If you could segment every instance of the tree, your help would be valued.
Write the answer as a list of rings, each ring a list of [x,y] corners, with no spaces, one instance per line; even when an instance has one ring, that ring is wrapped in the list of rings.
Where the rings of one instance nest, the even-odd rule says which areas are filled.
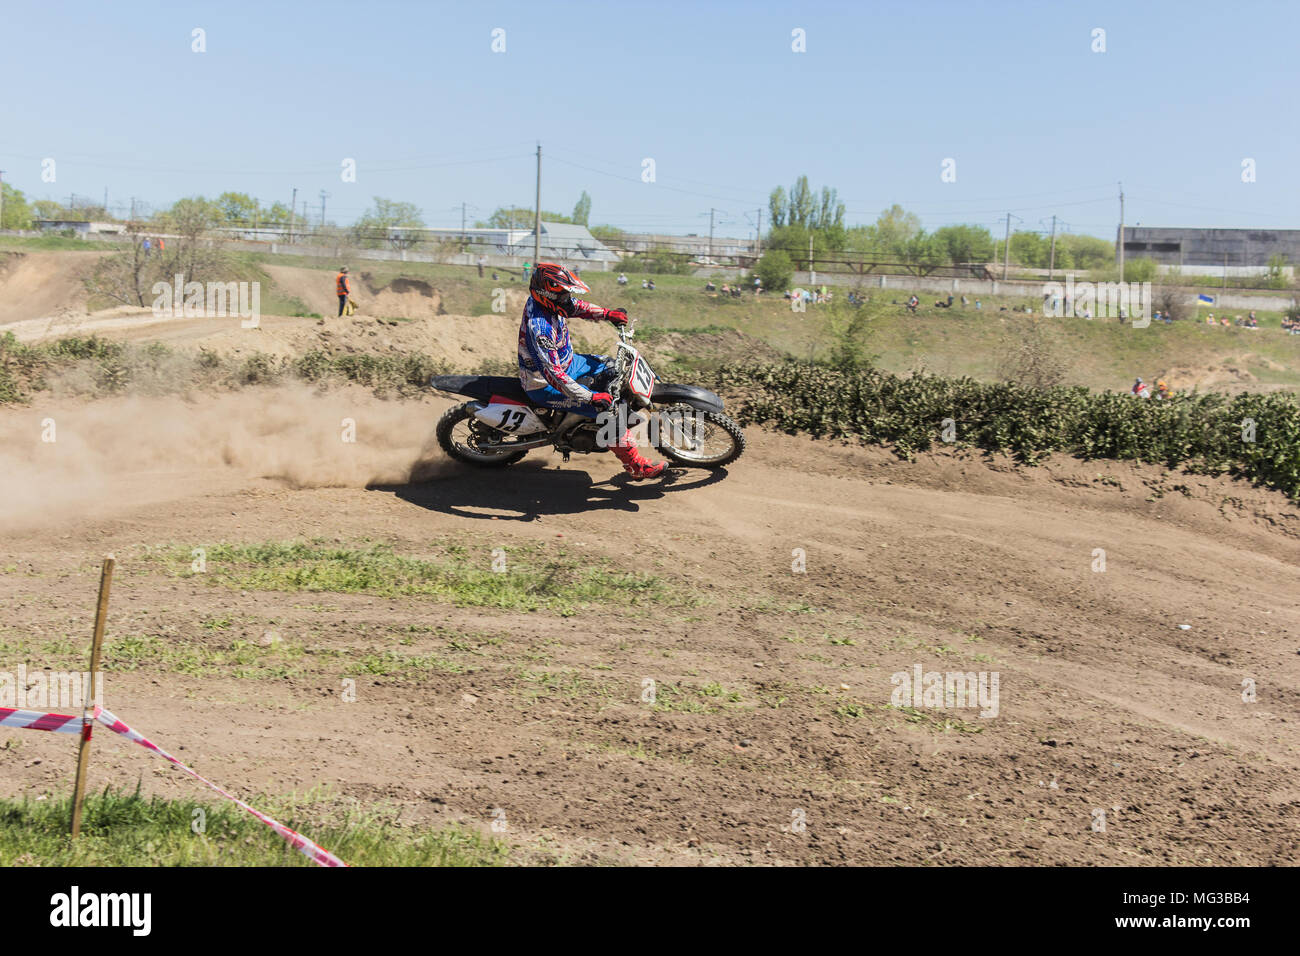
[[[584,189],[579,199],[575,205],[571,219],[572,223],[578,225],[587,226],[591,208],[591,198]]]
[[[914,271],[921,275],[927,274],[946,261],[948,254],[943,244],[933,236],[922,231],[896,245],[896,252],[902,262],[912,267]]]
[[[1287,257],[1280,253],[1275,253],[1268,259],[1267,288],[1278,290],[1286,288],[1288,283],[1287,270],[1288,262]]]
[[[3,207],[0,211],[0,228],[7,229],[26,229],[31,227],[32,211],[23,192],[4,182],[0,187],[3,191],[2,196]]]
[[[286,225],[290,222],[292,218],[296,220],[296,216],[292,216],[289,207],[281,202],[275,201],[270,208],[263,213],[263,222],[275,225]]]
[[[225,192],[219,196],[215,201],[216,206],[220,209],[222,218],[227,222],[238,223],[252,223],[260,218],[260,205],[258,200],[243,193]]]
[[[934,240],[943,249],[946,259],[953,264],[970,263],[985,263],[991,260],[994,254],[995,242],[989,230],[981,226],[962,224],[942,227],[933,233]]]
[[[906,212],[900,205],[894,204],[880,214],[874,226],[875,239],[880,246],[893,253],[899,253],[908,241],[923,233],[920,218],[914,213]]]
[[[223,257],[202,241],[210,230],[222,220],[222,211],[216,203],[201,196],[180,199],[168,209],[154,217],[158,227],[180,237],[179,241],[168,243],[162,262],[165,276],[183,275],[186,281],[202,281],[224,261]]]
[[[192,282],[203,282],[229,272],[229,262],[225,253],[214,248],[205,240],[210,228],[223,221],[222,209],[215,203],[198,196],[179,200],[168,209],[155,215],[149,224],[131,223],[128,227],[130,247],[97,263],[95,270],[85,281],[88,292],[133,306],[146,307],[152,300],[154,283],[163,282],[170,288],[179,276],[183,285]],[[166,253],[159,256],[157,242],[152,243],[152,253],[145,253],[142,240],[145,233],[167,232]]]
[[[766,239],[768,248],[784,249],[794,260],[806,259],[810,244],[814,255],[844,249],[848,233],[844,225],[845,207],[834,188],[823,187],[819,193],[814,193],[806,176],[800,176],[788,192],[778,185],[769,196],[769,210],[772,226]]]
[[[498,207],[486,221],[475,225],[484,228],[525,228],[532,229],[535,213],[533,207]],[[543,210],[541,214],[541,220],[560,223],[571,223],[570,217],[560,214]]]
[[[412,203],[391,200],[375,196],[374,205],[357,220],[352,229],[355,240],[364,247],[374,248],[386,243],[402,248],[410,245],[413,240],[400,230],[425,228],[421,210]]]
[[[1017,231],[1010,237],[1010,249],[1011,259],[1020,265],[1030,268],[1043,268],[1047,267],[1050,248],[1049,241],[1037,232],[1027,231]]]
[[[789,256],[782,249],[769,247],[756,264],[754,271],[759,277],[764,290],[775,291],[782,291],[788,288],[794,274],[794,266]]]
[[[43,199],[35,201],[32,205],[33,218],[38,219],[47,219],[47,220],[64,218],[62,205],[55,200]]]
[[[626,235],[625,231],[614,226],[601,224],[589,227],[590,233],[597,238],[606,241],[610,240],[619,241],[623,239]]]
[[[1062,268],[1073,268],[1084,270],[1111,267],[1115,261],[1114,243],[1092,236],[1066,233],[1057,237],[1057,267]],[[1068,264],[1062,261],[1063,250],[1068,258]]]
[[[777,229],[786,225],[787,197],[783,187],[779,186],[772,190],[769,199],[769,220],[773,229]]]

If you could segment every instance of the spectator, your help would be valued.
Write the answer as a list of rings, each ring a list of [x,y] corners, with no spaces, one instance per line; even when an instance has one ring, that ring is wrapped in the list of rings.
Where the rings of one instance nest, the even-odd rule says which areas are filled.
[[[620,273],[617,280],[617,284],[621,286],[626,286],[628,283],[628,279],[624,273]]]
[[[960,298],[961,305],[963,309],[967,307],[969,303],[968,297],[964,294]]]
[[[522,277],[525,282],[528,282],[532,267],[531,262],[527,261],[523,264]]]
[[[482,278],[484,275],[484,268],[487,262],[486,255],[480,254],[477,260],[478,277]]]
[[[976,310],[978,311],[982,310],[981,300],[976,299],[974,305]]]
[[[1156,385],[1156,391],[1155,398],[1158,400],[1166,400],[1170,398],[1172,393],[1167,383],[1162,379],[1158,379]]]
[[[1215,320],[1212,312],[1208,314],[1206,320],[1206,324],[1210,326],[1216,326],[1217,324]]]
[[[655,288],[655,284],[653,279],[650,279],[648,285],[648,289],[653,291]]]
[[[151,241],[148,236],[143,239],[142,247],[145,258],[149,256],[151,251]]]
[[[761,290],[761,280],[756,274],[753,278],[753,290],[755,295],[760,294]]]
[[[494,270],[492,274],[492,278],[494,281],[498,281],[499,277],[497,272]]]
[[[724,283],[721,288],[720,292],[724,295],[730,294],[730,289],[728,285]]]
[[[158,255],[161,259],[164,253],[165,247],[164,239],[160,236],[157,240],[156,245]]]
[[[642,289],[649,289],[649,282],[647,278],[643,278],[642,285]]]
[[[912,314],[916,314],[919,303],[919,298],[914,294],[909,297],[906,306],[907,310]]]
[[[1139,376],[1135,382],[1130,392],[1136,397],[1147,399],[1151,398],[1150,388]]]
[[[708,292],[714,292],[717,288],[713,281],[711,279],[706,282],[705,291]]]

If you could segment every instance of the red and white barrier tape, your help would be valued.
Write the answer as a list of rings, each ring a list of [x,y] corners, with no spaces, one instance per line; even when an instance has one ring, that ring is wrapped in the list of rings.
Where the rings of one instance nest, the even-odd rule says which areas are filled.
[[[62,733],[80,733],[84,730],[88,738],[92,721],[97,721],[117,733],[156,753],[239,806],[264,823],[294,847],[318,864],[324,866],[348,866],[345,862],[300,834],[257,810],[205,778],[127,725],[109,711],[97,706],[90,720],[84,723],[82,718],[65,715],[7,708],[0,708],[0,725]]]

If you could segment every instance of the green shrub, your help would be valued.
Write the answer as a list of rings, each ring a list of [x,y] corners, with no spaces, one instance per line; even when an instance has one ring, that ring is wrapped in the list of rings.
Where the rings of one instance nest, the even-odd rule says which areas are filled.
[[[780,292],[789,288],[794,272],[794,266],[788,255],[784,251],[777,249],[771,249],[764,253],[757,263],[754,271],[759,277],[764,290]]]
[[[872,368],[852,370],[791,362],[780,364],[740,364],[719,369],[717,387],[739,387],[748,396],[739,413],[742,423],[767,423],[786,431],[888,445],[904,459],[931,448],[951,419],[957,444],[1011,454],[1025,464],[1037,464],[1056,451],[1093,459],[1138,460],[1201,473],[1230,473],[1277,489],[1300,501],[1300,401],[1286,393],[1177,395],[1166,401],[1142,400],[1118,393],[1091,393],[1084,387],[1029,388],[1016,383],[984,384],[969,378],[947,379],[922,373],[903,377]]]

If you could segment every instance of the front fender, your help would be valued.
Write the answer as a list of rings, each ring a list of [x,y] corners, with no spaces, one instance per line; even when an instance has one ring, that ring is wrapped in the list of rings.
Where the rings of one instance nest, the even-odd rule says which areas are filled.
[[[715,411],[721,413],[725,411],[723,400],[715,393],[699,386],[675,384],[656,383],[652,393],[652,400],[656,405],[683,404],[702,410]]]

